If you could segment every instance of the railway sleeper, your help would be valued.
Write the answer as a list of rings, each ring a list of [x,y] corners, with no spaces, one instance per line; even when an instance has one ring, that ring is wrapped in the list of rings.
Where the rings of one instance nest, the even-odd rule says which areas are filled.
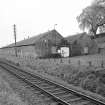
[[[60,96],[60,98],[66,101],[69,101],[70,99],[79,98],[76,96],[74,96],[70,94],[68,96],[66,95]]]
[[[37,84],[41,84],[41,82],[39,81],[34,80],[33,78],[33,80],[27,79],[33,83]]]
[[[55,87],[55,84],[49,83],[46,81],[42,81],[40,80],[41,85],[50,85],[48,86],[54,85]],[[36,78],[36,80],[37,80],[37,79]]]
[[[47,87],[44,87],[42,88],[49,92],[51,92],[57,89],[55,88],[57,87],[51,86]],[[57,90],[59,90],[58,88]]]
[[[48,92],[54,93],[58,93],[65,92],[64,90],[57,88],[54,89]]]
[[[48,84],[43,81],[38,80],[36,78],[36,83],[38,81],[38,84],[41,85],[48,85],[51,86]]]
[[[34,83],[40,84],[45,83],[37,79],[33,78],[31,78],[26,75],[26,78],[32,82],[36,82]]]
[[[55,86],[47,85],[49,86],[37,85],[40,87],[46,90],[52,90],[56,88]]]
[[[43,82],[29,75],[25,74],[24,75],[27,79],[28,79],[32,81],[39,82]],[[23,72],[21,73],[23,74]]]
[[[69,94],[65,91],[61,91],[63,92],[54,92],[53,94],[57,96],[61,96],[65,94]]]
[[[38,85],[42,86],[42,87],[49,87],[49,86],[53,86],[53,85],[50,85],[46,83],[42,83]],[[55,87],[55,86],[54,86]]]
[[[67,95],[68,93],[66,91],[56,90],[52,90],[47,92],[51,92],[49,93],[53,94],[57,96],[58,95],[59,97],[59,93],[61,95],[65,95],[63,94]]]

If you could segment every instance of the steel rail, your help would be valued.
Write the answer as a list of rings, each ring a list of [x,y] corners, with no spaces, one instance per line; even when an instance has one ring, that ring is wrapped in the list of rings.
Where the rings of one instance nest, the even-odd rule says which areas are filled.
[[[29,85],[31,87],[40,89],[41,92],[42,90],[43,95],[45,92],[47,96],[48,95],[52,97],[52,99],[59,103],[61,103],[61,105],[72,105],[70,104],[69,104],[63,101],[57,97],[52,94],[51,94],[38,86],[38,85],[31,83],[28,79],[24,78],[17,74],[9,70],[5,67],[1,65],[0,64],[1,67],[9,72],[17,77],[18,78],[23,80],[21,81],[23,81]]]

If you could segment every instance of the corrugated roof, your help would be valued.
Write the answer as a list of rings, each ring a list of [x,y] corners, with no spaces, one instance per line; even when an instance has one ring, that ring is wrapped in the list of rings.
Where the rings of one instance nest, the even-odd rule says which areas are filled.
[[[38,35],[36,36],[34,36],[30,38],[20,41],[16,43],[16,46],[27,45],[35,44],[35,42],[44,37],[48,35],[50,35],[58,33],[60,35],[56,30],[52,30]],[[15,46],[15,43],[14,43],[12,44],[11,44],[5,47],[10,47]],[[62,37],[62,36],[61,35],[61,37]]]

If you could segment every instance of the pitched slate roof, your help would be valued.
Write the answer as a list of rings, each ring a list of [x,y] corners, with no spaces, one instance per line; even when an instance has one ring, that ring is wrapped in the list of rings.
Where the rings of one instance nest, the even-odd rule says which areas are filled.
[[[85,31],[84,33],[80,33],[75,35],[70,36],[72,35],[65,37],[65,38],[68,42],[72,43],[76,40],[80,38],[85,35],[86,35]]]
[[[49,35],[55,35],[59,35],[59,37],[63,37],[55,30],[52,30],[38,35],[36,36],[34,36],[30,38],[20,41],[16,43],[16,46],[27,45],[35,44],[35,42],[36,42],[42,38]],[[15,43],[14,43],[12,44],[11,44],[5,47],[10,47],[15,46]],[[57,33],[58,34],[56,34],[56,33]]]

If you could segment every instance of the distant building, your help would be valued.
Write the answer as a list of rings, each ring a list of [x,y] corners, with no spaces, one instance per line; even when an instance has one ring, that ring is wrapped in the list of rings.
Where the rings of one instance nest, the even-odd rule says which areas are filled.
[[[84,55],[88,54],[92,54],[97,53],[97,48],[98,50],[97,46],[97,42],[96,44],[95,40],[92,40],[89,35],[88,35],[85,33],[81,33],[71,36],[69,36],[65,38],[68,42],[69,44],[70,42],[71,48],[70,46],[71,50],[71,56]]]
[[[60,43],[60,42],[63,37],[55,30],[52,30],[41,34],[27,39],[17,42],[16,47],[16,48],[18,55],[23,56],[27,56],[42,57],[47,57],[55,53],[57,53],[57,47],[56,45]],[[13,44],[15,43],[11,44],[3,48],[5,50],[9,53],[14,55],[15,53],[15,44]]]
[[[99,33],[101,34],[97,34],[95,39],[92,39],[97,43],[98,49],[98,53],[103,53],[104,55],[105,51],[105,33]]]

